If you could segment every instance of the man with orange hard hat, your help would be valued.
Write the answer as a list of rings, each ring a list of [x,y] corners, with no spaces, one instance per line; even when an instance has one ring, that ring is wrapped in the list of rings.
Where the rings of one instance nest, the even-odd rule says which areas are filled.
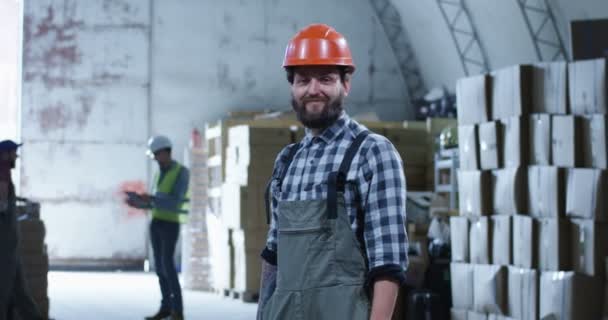
[[[385,137],[371,132],[346,114],[343,103],[351,88],[351,77],[356,69],[346,39],[334,29],[324,24],[313,24],[300,31],[288,44],[283,64],[291,90],[292,106],[300,121],[306,128],[306,135],[300,142],[286,147],[277,157],[266,195],[266,202],[270,227],[266,246],[262,253],[263,266],[258,319],[268,320],[287,319],[343,320],[374,319],[391,319],[399,287],[404,281],[407,264],[407,235],[405,229],[406,186],[402,162],[394,147]]]

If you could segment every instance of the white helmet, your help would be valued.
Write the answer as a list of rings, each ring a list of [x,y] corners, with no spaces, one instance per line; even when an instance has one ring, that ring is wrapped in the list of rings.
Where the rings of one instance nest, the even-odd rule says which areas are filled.
[[[163,149],[172,148],[172,144],[170,140],[170,139],[165,136],[155,136],[150,138],[148,142],[148,146],[147,155],[151,157],[154,157],[154,153],[158,151]]]

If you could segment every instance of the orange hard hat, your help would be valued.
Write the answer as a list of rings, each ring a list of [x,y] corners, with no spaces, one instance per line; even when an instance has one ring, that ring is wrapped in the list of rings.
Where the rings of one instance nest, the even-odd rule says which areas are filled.
[[[332,65],[348,67],[352,73],[355,68],[349,47],[345,38],[333,28],[324,24],[312,24],[303,29],[294,36],[290,41],[287,46],[283,63],[283,67],[288,67],[318,65]]]

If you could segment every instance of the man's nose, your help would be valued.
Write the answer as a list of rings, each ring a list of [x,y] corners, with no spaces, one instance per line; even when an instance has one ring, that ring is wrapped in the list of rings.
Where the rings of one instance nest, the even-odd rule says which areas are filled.
[[[308,89],[308,94],[311,95],[316,95],[320,93],[320,82],[316,79],[313,78],[310,82]]]

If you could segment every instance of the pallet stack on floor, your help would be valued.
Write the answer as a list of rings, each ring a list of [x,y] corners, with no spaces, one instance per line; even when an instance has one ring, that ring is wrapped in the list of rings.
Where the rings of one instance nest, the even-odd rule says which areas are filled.
[[[242,297],[246,301],[253,301],[257,299],[259,289],[261,268],[260,254],[261,250],[265,245],[268,228],[264,196],[267,184],[271,175],[276,157],[285,146],[293,142],[293,135],[289,126],[274,128],[257,127],[252,125],[242,125],[229,128],[226,162],[226,178],[222,188],[222,207],[223,217],[227,227],[231,229],[232,242],[234,253],[234,292]]]
[[[48,283],[48,278],[49,262],[44,241],[46,232],[44,223],[40,218],[40,204],[32,202],[26,201],[19,204],[17,208],[17,215],[23,219],[19,221],[19,230],[20,234],[19,249],[24,275],[28,288],[29,293],[36,303],[45,319],[48,318],[49,312]],[[19,316],[14,320],[19,320]]]
[[[190,146],[187,150],[185,165],[189,168],[190,173],[189,194],[189,216],[188,221],[182,229],[182,245],[183,249],[182,258],[182,270],[184,287],[188,289],[195,290],[209,291],[212,290],[211,276],[211,262],[209,258],[209,237],[206,214],[208,203],[208,194],[209,176],[207,164],[207,149],[204,143],[204,140],[199,131],[195,130],[192,135]]]
[[[212,286],[214,291],[228,295],[232,295],[247,301],[252,301],[257,299],[261,261],[259,255],[264,246],[267,229],[263,195],[265,186],[271,174],[275,155],[286,145],[293,142],[293,135],[291,131],[298,123],[292,119],[254,119],[250,116],[232,117],[206,127],[205,134],[209,152],[208,164],[209,182],[209,204],[207,212],[210,251],[209,256],[212,267]],[[266,136],[259,138],[261,131]],[[278,131],[282,136],[276,137]],[[232,128],[236,128],[232,134]]]
[[[514,66],[483,75],[461,79],[457,84],[459,123],[460,170],[459,174],[460,216],[451,218],[452,256],[451,274],[453,297],[452,319],[525,319],[600,319],[605,278],[605,259],[608,254],[608,227],[605,203],[607,194],[605,173],[607,156],[606,105],[606,60],[600,59],[591,61],[559,62]]]

